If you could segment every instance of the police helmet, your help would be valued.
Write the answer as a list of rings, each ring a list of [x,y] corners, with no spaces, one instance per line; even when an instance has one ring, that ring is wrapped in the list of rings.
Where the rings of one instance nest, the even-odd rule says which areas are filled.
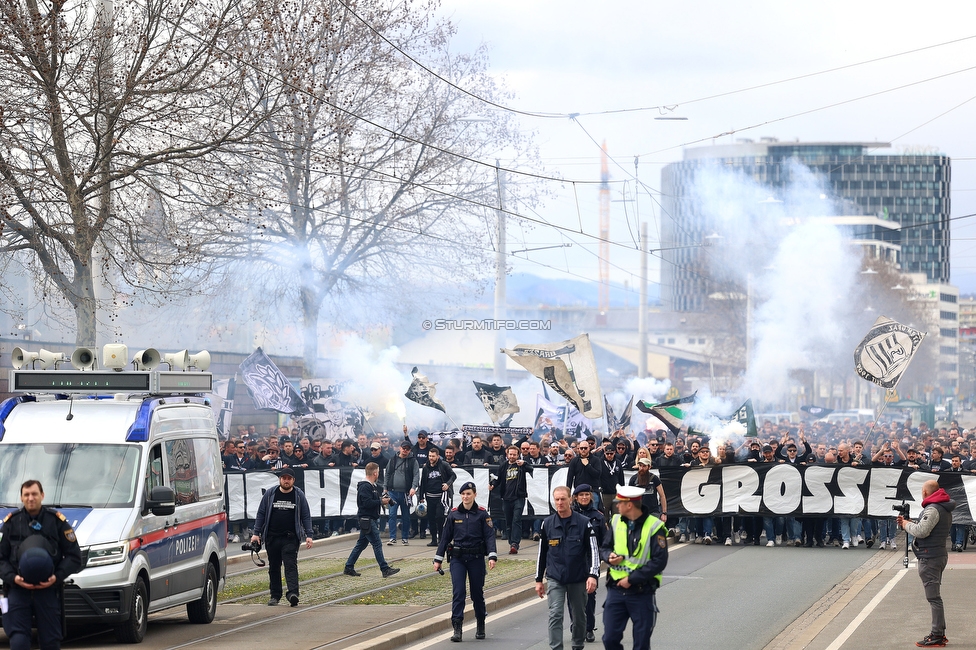
[[[48,549],[49,544],[42,535],[30,535],[20,545],[20,557],[18,565],[18,572],[26,583],[39,584],[44,582],[54,574],[54,565],[52,556]]]
[[[427,507],[425,502],[419,502],[415,510],[418,517],[423,518],[427,516]]]

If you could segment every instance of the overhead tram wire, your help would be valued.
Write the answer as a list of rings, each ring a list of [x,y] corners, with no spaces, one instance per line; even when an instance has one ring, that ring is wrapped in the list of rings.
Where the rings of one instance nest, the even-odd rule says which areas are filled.
[[[853,63],[733,90],[685,101],[653,106],[585,112],[569,113],[534,111],[527,111],[503,105],[478,95],[444,77],[418,60],[393,42],[362,17],[343,0],[339,0],[340,4],[366,27],[399,53],[427,73],[453,88],[472,98],[496,109],[523,116],[547,119],[570,119],[580,116],[593,116],[648,111],[671,112],[677,107],[711,100],[809,78],[862,66],[976,39],[976,35],[972,35]]]
[[[871,98],[964,73],[976,70],[976,66],[971,66],[961,69],[889,88],[814,108],[757,123],[740,128],[736,128],[706,137],[640,154],[641,157],[661,153],[702,143],[784,121]]]

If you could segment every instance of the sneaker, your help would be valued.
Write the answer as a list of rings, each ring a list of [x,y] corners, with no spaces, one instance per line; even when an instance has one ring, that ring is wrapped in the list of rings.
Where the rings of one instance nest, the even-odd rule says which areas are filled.
[[[733,535],[732,539],[735,544],[740,544],[741,542],[741,535],[737,530]]]
[[[518,554],[518,547],[512,545],[510,549],[509,554],[512,555]]]
[[[403,539],[402,541],[402,545],[406,546],[408,545],[408,541],[407,539]]]
[[[794,541],[794,546],[799,547],[803,546],[803,544],[802,540],[798,539]]]
[[[769,541],[766,543],[766,547],[773,547],[776,545],[774,541]]]
[[[420,534],[420,539],[425,539],[427,538],[427,534],[426,531]]]
[[[685,534],[681,534],[678,539],[678,543],[682,543],[686,542],[686,536]]]
[[[711,537],[709,536],[705,536],[701,542],[705,545],[711,545],[712,541]]]
[[[271,597],[268,602],[268,606],[277,606],[279,603],[279,598]]]
[[[396,540],[394,539],[390,539],[387,543],[388,546],[392,546],[396,544]]]
[[[841,549],[850,549],[850,543],[848,542],[843,542]]]
[[[588,630],[585,637],[586,641],[591,643],[596,641],[595,640],[595,635],[593,630]]]
[[[415,531],[411,533],[409,537],[411,539],[415,538],[418,536],[418,532],[416,531]]]
[[[879,546],[879,550],[885,550],[886,548],[886,542],[882,541]]]
[[[430,541],[426,546],[431,547],[437,547],[438,545],[438,543],[434,541]]]
[[[340,533],[337,531],[333,531],[331,535],[332,538],[338,537]]]
[[[400,572],[400,568],[393,567],[389,567],[381,573],[385,579],[386,578],[396,574]]]
[[[729,537],[727,537],[725,541],[725,546],[732,546],[732,539]]]
[[[894,541],[893,540],[890,544],[890,550],[892,551],[896,551],[897,549],[896,545]]]
[[[865,541],[863,537],[861,535],[857,535],[855,540],[854,541],[854,545],[856,546],[864,542]]]
[[[945,647],[949,640],[943,635],[936,635],[930,634],[920,641],[916,642],[916,646],[921,647]]]
[[[350,576],[357,577],[361,576],[361,573],[358,572],[353,569],[347,568],[345,568],[343,572],[344,575]]]
[[[240,541],[240,537],[236,534],[232,536],[230,541],[233,543],[239,543]]]
[[[873,546],[875,541],[873,537],[865,541],[865,543],[867,548],[869,549]]]
[[[293,593],[293,594],[288,595],[288,600],[291,606],[292,607],[296,607],[299,603],[299,597],[298,595]]]
[[[532,536],[532,540],[537,542],[540,541],[541,537],[542,536],[538,533],[534,533]]]

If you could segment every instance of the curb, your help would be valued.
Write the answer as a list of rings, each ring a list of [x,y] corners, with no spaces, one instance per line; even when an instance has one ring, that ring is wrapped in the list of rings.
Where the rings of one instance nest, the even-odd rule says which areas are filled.
[[[369,640],[351,646],[347,646],[345,650],[393,650],[406,644],[418,641],[442,631],[452,628],[449,615],[417,624],[378,636]],[[532,598],[538,598],[533,582],[523,587],[518,587],[486,599],[486,609],[489,614]],[[473,606],[469,603],[465,609],[465,617],[470,620],[474,615]]]

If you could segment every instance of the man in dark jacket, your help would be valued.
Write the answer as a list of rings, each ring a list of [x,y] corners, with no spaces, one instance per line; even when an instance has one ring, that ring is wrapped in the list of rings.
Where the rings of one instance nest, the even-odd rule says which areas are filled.
[[[517,554],[522,536],[522,528],[521,519],[527,497],[526,475],[533,472],[533,467],[521,459],[519,449],[514,446],[509,446],[506,451],[508,457],[499,467],[496,479],[489,487],[492,492],[498,491],[502,496],[504,515],[510,543],[510,554]]]
[[[571,490],[581,484],[597,485],[601,484],[602,470],[600,459],[595,457],[591,456],[591,441],[582,439],[577,446],[578,456],[570,461],[567,474],[567,485]],[[598,497],[595,505],[600,506]]]
[[[602,546],[607,532],[605,514],[593,504],[591,487],[583,483],[575,489],[573,495],[573,510],[585,516],[589,519],[594,530],[598,546]],[[587,593],[586,610],[586,642],[595,642],[595,623],[596,593]],[[611,494],[608,500],[612,501],[615,495]]]
[[[73,530],[62,513],[42,506],[44,495],[40,481],[29,480],[22,483],[20,496],[23,508],[8,515],[3,521],[0,542],[0,574],[8,602],[8,608],[3,615],[3,627],[12,649],[31,648],[31,615],[36,616],[38,633],[41,648],[57,650],[60,646],[63,631],[60,591],[65,579],[82,568],[81,551]],[[36,553],[45,561],[42,576],[30,576],[28,554]]]
[[[447,462],[441,459],[438,448],[431,445],[428,452],[427,461],[422,465],[420,480],[420,500],[426,503],[427,511],[427,523],[431,533],[431,541],[428,546],[437,547],[439,534],[443,528],[445,512],[450,508],[453,484],[456,478],[456,474]]]
[[[605,450],[599,464],[601,468],[601,481],[591,487],[600,491],[602,495],[600,507],[605,518],[612,514],[612,500],[616,493],[617,487],[624,484],[624,467],[618,455],[616,446],[609,446]]]
[[[569,605],[572,621],[571,630],[572,648],[584,648],[586,625],[585,611],[587,594],[596,592],[600,569],[600,562],[597,536],[589,518],[573,510],[569,487],[558,486],[552,491],[556,512],[544,520],[537,564],[535,589],[540,598],[547,594],[549,599],[549,645],[552,650],[563,650],[563,620],[565,605]],[[548,585],[543,585],[543,577],[548,578]]]
[[[400,453],[389,460],[386,473],[385,488],[391,499],[389,506],[389,521],[390,539],[387,545],[393,545],[396,541],[396,521],[399,514],[402,543],[407,546],[410,535],[410,513],[408,503],[408,499],[416,494],[419,487],[420,470],[412,454],[412,444],[407,440],[402,440],[400,447]]]
[[[370,462],[365,466],[366,480],[360,481],[357,487],[357,512],[360,534],[356,544],[347,559],[344,570],[345,575],[357,577],[361,574],[355,570],[355,565],[362,552],[367,545],[372,545],[374,555],[384,578],[398,573],[401,569],[392,567],[385,561],[379,530],[380,507],[389,503],[389,497],[381,495],[377,483],[379,475],[379,467],[375,462]]]
[[[300,539],[305,538],[307,550],[312,548],[312,524],[308,502],[302,490],[294,486],[295,478],[294,470],[285,466],[279,472],[279,487],[266,491],[259,505],[255,523],[254,534],[251,538],[252,543],[262,541],[267,550],[270,582],[270,599],[268,605],[278,605],[282,595],[281,570],[283,564],[288,591],[286,595],[291,606],[296,607],[299,601],[298,555]]]
[[[925,481],[922,487],[923,511],[918,522],[914,523],[899,516],[896,524],[905,530],[907,534],[915,537],[913,544],[918,563],[918,573],[921,580],[926,598],[930,605],[932,618],[931,633],[915,645],[922,647],[942,647],[946,645],[944,604],[941,595],[941,584],[942,574],[947,564],[948,556],[946,544],[952,521],[952,513],[956,505],[936,480]]]

